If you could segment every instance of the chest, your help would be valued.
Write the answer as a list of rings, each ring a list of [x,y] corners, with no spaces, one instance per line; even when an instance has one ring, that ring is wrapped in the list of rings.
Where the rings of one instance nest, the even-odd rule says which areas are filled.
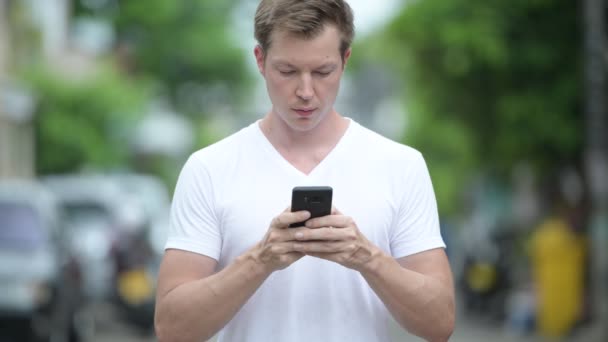
[[[322,163],[327,157],[331,153],[331,148],[326,148],[320,149],[313,151],[292,151],[278,148],[277,152],[286,163],[291,167],[307,176]]]
[[[370,179],[370,171],[362,165],[342,165],[342,167],[333,167],[324,172],[316,173],[312,176],[296,175],[283,172],[273,172],[261,169],[251,169],[250,177],[231,180],[222,190],[218,202],[218,215],[221,225],[222,243],[220,261],[221,268],[263,239],[273,218],[278,215],[290,205],[292,188],[296,186],[312,186],[327,185],[333,187],[333,203],[343,214],[353,218],[358,227],[367,238],[385,251],[390,253],[390,235],[398,205],[389,182],[381,177]]]

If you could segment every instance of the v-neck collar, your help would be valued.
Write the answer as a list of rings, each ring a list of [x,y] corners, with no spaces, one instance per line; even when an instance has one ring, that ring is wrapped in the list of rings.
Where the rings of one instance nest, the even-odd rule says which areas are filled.
[[[254,123],[255,127],[255,135],[257,135],[264,149],[268,152],[272,159],[278,163],[282,168],[298,177],[309,179],[313,177],[320,172],[343,147],[346,143],[353,130],[356,123],[353,119],[346,117],[349,121],[348,127],[338,142],[322,160],[307,174],[300,170],[288,161],[272,144],[265,135],[260,126],[261,118]]]

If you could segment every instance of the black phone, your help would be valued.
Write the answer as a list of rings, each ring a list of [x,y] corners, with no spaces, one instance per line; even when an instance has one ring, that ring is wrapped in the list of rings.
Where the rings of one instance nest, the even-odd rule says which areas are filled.
[[[319,217],[331,214],[333,189],[329,186],[299,186],[293,188],[292,193],[291,211],[293,212],[303,210],[308,210],[311,214],[311,218]],[[291,228],[299,227],[304,225],[306,221],[294,223],[289,226]]]

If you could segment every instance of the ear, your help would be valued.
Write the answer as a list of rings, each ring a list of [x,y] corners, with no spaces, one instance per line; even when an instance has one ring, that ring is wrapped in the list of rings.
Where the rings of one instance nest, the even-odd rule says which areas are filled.
[[[264,64],[265,58],[264,52],[261,46],[260,45],[256,45],[254,49],[254,54],[256,59],[256,63],[258,67],[259,72],[263,75],[264,73]]]
[[[352,48],[350,48],[345,51],[343,61],[344,59],[343,65],[343,69],[345,68],[348,61],[350,57],[352,52]]]

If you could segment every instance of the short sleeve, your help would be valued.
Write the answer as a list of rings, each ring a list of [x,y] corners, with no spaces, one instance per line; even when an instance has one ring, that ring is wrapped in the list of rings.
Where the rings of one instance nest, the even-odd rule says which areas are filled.
[[[390,243],[392,256],[398,258],[418,253],[427,250],[437,248],[446,248],[441,235],[436,200],[430,176],[423,156],[417,151],[409,160],[402,183],[402,197],[398,212],[392,228]]]
[[[203,162],[194,153],[184,165],[179,175],[172,201],[169,231],[165,249],[180,249],[208,256],[216,260],[220,258],[221,244],[221,236],[219,224],[215,210],[213,186],[210,176]]]

